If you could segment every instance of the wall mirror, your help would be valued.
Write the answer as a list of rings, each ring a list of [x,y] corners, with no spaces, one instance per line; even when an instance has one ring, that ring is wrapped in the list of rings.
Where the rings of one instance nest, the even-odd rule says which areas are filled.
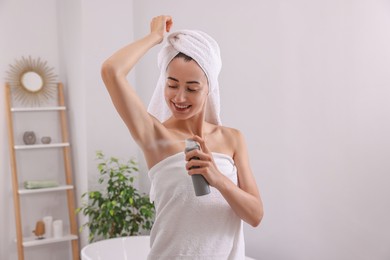
[[[21,79],[21,84],[27,91],[34,92],[38,92],[42,89],[43,85],[43,80],[41,76],[37,72],[33,71],[29,71],[22,74]]]
[[[28,58],[23,57],[19,60],[16,60],[15,64],[10,65],[10,70],[6,72],[8,75],[7,80],[11,87],[12,93],[14,98],[22,103],[22,105],[29,106],[41,106],[53,97],[55,93],[56,76],[53,72],[53,68],[49,68],[46,61],[42,61],[40,58],[34,59],[29,56]]]

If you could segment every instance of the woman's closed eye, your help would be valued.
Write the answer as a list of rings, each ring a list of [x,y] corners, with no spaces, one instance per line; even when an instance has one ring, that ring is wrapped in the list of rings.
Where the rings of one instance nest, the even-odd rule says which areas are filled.
[[[188,87],[187,86],[186,91],[191,93],[196,92],[199,90],[194,88]],[[170,84],[166,85],[169,87],[167,88],[173,89],[177,89],[180,87],[177,85],[168,85]]]
[[[187,87],[186,91],[187,90],[189,92],[195,92],[198,90],[196,89],[192,89],[194,88]]]

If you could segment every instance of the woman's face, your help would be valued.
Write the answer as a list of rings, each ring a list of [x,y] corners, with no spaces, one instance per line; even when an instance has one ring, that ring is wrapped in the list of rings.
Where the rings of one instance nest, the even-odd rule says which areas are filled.
[[[188,119],[204,111],[206,101],[208,94],[208,83],[207,78],[204,72],[194,60],[189,61],[185,61],[184,58],[175,58],[168,64],[165,91],[165,99],[174,117],[178,119]]]

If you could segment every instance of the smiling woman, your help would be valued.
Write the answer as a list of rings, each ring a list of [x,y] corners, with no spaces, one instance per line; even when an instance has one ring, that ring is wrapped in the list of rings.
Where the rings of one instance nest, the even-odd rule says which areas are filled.
[[[205,104],[209,90],[207,79],[206,75],[196,62],[184,54],[180,53],[173,58],[173,59],[169,64],[166,74],[167,74],[167,79],[164,91],[166,104],[169,104],[170,112],[175,115],[175,117],[183,119],[192,117],[202,111],[206,104]]]
[[[219,47],[215,40],[205,33],[200,31],[185,30],[174,32],[167,37],[167,43],[160,52],[158,57],[161,73],[148,109],[145,108],[126,77],[141,57],[154,46],[160,44],[173,24],[171,17],[162,15],[151,19],[151,32],[143,38],[122,48],[105,61],[102,67],[102,78],[117,110],[129,129],[132,136],[142,150],[148,165],[151,184],[150,196],[155,205],[156,211],[155,223],[151,231],[149,260],[159,259],[219,259],[240,260],[245,259],[245,247],[243,233],[243,221],[255,227],[259,225],[263,215],[263,206],[257,186],[250,167],[247,150],[243,136],[238,130],[222,126],[219,113],[220,109],[218,74],[221,68],[221,61]],[[191,181],[202,177],[210,186],[210,192],[198,193],[196,184]],[[182,140],[191,139],[199,144],[199,149],[185,150]]]

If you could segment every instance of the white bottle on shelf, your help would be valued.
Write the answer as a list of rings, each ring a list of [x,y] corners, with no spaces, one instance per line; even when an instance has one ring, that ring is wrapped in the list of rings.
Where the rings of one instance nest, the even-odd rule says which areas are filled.
[[[45,227],[45,238],[51,238],[52,236],[52,229],[53,217],[51,216],[46,216],[42,218],[44,219],[43,220]]]
[[[57,220],[53,221],[53,234],[54,238],[59,238],[63,236],[63,221],[59,219],[60,220]]]

